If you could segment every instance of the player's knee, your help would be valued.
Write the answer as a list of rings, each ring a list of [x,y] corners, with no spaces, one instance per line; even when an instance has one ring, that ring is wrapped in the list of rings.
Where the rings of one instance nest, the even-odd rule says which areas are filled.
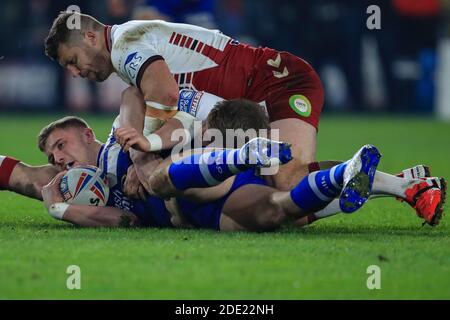
[[[157,170],[150,176],[149,180],[149,184],[152,191],[159,196],[164,198],[174,194],[176,190],[173,186],[168,171],[165,169],[159,169],[161,170]]]
[[[149,183],[151,187],[152,190],[157,194],[158,194],[162,191],[164,184],[164,180],[167,178],[162,170],[156,170],[150,175],[149,179]]]
[[[258,215],[258,228],[262,231],[273,231],[277,229],[282,225],[286,218],[286,216],[282,208],[277,204],[270,197],[269,204],[265,210]]]

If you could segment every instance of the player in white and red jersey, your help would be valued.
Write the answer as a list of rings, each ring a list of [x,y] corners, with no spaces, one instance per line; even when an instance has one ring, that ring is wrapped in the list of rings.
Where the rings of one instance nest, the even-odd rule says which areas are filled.
[[[317,128],[323,103],[323,89],[319,77],[310,65],[303,60],[291,54],[267,48],[257,48],[242,44],[215,30],[209,30],[191,25],[170,23],[162,21],[131,21],[124,24],[110,27],[102,24],[90,16],[71,13],[63,13],[55,20],[46,42],[46,54],[66,68],[75,76],[80,76],[93,81],[104,81],[114,70],[126,82],[139,88],[143,94],[145,101],[153,108],[148,110],[147,116],[157,117],[171,109],[173,118],[166,123],[177,123],[178,127],[189,126],[192,119],[184,113],[176,111],[179,88],[192,88],[205,91],[227,99],[246,98],[266,105],[272,128],[279,129],[279,139],[291,143],[295,160],[284,167],[274,178],[274,186],[286,190],[293,186],[292,171],[300,170],[301,166],[306,165],[315,161]],[[73,16],[81,20],[81,30],[72,30],[68,27]]]

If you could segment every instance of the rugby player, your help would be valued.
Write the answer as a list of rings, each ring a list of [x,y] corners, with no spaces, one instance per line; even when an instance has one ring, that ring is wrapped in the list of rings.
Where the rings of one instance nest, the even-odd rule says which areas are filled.
[[[249,101],[240,100],[226,101],[216,96],[207,93],[190,90],[181,90],[179,101],[179,109],[183,108],[188,111],[195,108],[197,115],[197,119],[206,121],[206,128],[210,127],[218,130],[224,138],[228,129],[240,129],[245,132],[249,129],[270,129],[266,116],[258,105]],[[446,183],[444,179],[433,178],[426,181],[411,184],[410,181],[398,178],[416,179],[430,177],[429,167],[419,165],[413,168],[406,169],[396,176],[391,175],[378,171],[375,180],[374,197],[385,196],[393,196],[400,200],[405,201],[413,207],[419,217],[424,217],[426,221],[435,221],[433,225],[441,218],[442,204],[445,200],[445,193]],[[127,128],[118,128],[115,133],[119,143],[127,150],[133,146],[139,145],[138,149],[144,149],[147,142],[146,138],[136,129],[143,125],[138,122],[128,123]],[[342,212],[339,201],[333,201],[322,210],[311,214],[297,223],[300,225],[309,224],[317,220]],[[324,161],[312,163],[305,168],[292,173],[293,177],[299,181],[308,174],[321,169],[329,169],[341,163],[340,161]],[[137,89],[130,87],[124,91],[121,115],[130,112],[122,112],[129,104],[137,105],[141,104],[141,108],[135,108],[143,113],[144,106],[141,93]],[[140,180],[148,191],[152,188],[149,184],[152,173],[149,169],[141,171],[137,169],[140,174]],[[128,189],[139,184],[134,179],[127,179]],[[267,183],[271,185],[270,176],[263,176]],[[211,112],[211,104],[215,105]],[[428,204],[434,201],[434,205]],[[130,154],[134,154],[132,149]]]
[[[62,119],[45,127],[39,135],[39,148],[44,151],[51,161],[66,165],[68,161],[96,166],[107,173],[110,184],[110,195],[107,207],[82,206],[63,203],[59,189],[60,180],[65,171],[59,173],[50,184],[43,188],[43,199],[51,215],[82,226],[119,226],[128,221],[132,224],[162,227],[181,227],[187,225],[200,228],[228,231],[235,230],[262,231],[275,229],[288,219],[297,219],[303,216],[305,212],[314,211],[328,202],[317,197],[313,188],[318,188],[330,197],[328,201],[340,195],[341,191],[355,197],[355,201],[363,201],[371,186],[380,155],[374,146],[365,146],[348,162],[339,165],[330,170],[318,171],[328,182],[318,184],[305,177],[291,192],[281,192],[266,185],[265,181],[255,175],[254,168],[270,165],[274,159],[286,164],[291,159],[290,148],[286,144],[260,138],[255,138],[239,149],[229,149],[190,155],[188,160],[172,162],[170,158],[159,165],[151,183],[153,190],[165,198],[170,198],[167,203],[159,197],[149,195],[145,201],[130,201],[124,196],[120,182],[131,164],[131,160],[128,154],[123,152],[114,135],[114,126],[107,143],[103,145],[96,141],[94,133],[81,119],[71,117]],[[217,186],[208,192],[208,199],[191,201],[179,195],[179,192],[194,188],[205,188]],[[65,149],[71,154],[71,158],[63,157],[59,144],[66,143]],[[362,182],[358,177],[362,173],[370,178]],[[281,150],[275,154],[270,153],[275,147]],[[352,183],[356,178],[360,183]],[[203,157],[204,162],[198,160]]]
[[[166,204],[161,198],[151,196],[143,203],[129,201],[123,194],[119,182],[131,163],[129,156],[121,150],[113,133],[105,145],[96,144],[92,131],[83,125],[77,128],[58,129],[58,122],[43,129],[40,136],[40,147],[51,158],[60,159],[62,165],[68,161],[98,166],[114,177],[109,202],[110,207],[90,207],[62,204],[59,189],[59,182],[62,172],[43,190],[44,200],[52,215],[78,224],[97,225],[106,216],[108,226],[124,225],[121,217],[139,224],[162,227],[189,226],[219,230],[237,230],[258,231],[271,230],[280,226],[285,221],[302,217],[305,213],[318,210],[340,195],[350,194],[354,201],[364,201],[365,192],[370,191],[379,157],[378,151],[372,146],[364,146],[350,161],[337,165],[331,169],[318,171],[306,177],[294,188],[289,192],[282,192],[268,186],[264,180],[256,176],[252,168],[267,164],[271,161],[270,149],[259,148],[260,138],[252,140],[242,148],[208,152],[188,156],[190,161],[173,161],[169,159],[159,165],[154,172],[151,183],[153,190],[163,197],[177,196]],[[194,188],[206,188],[211,186],[206,199],[194,201],[187,200],[179,193]],[[57,146],[60,141],[72,141],[72,146],[65,146],[73,151],[72,158],[61,157]],[[278,159],[283,163],[290,159],[286,145],[281,144]],[[248,163],[250,153],[256,155],[256,164]],[[359,179],[362,171],[369,179]],[[201,156],[205,161],[197,161]],[[82,147],[84,139],[86,147]],[[251,145],[256,142],[258,147]]]
[[[265,179],[272,178],[270,185],[280,190],[289,190],[296,185],[299,171],[306,175],[309,167],[317,168],[319,163],[315,162],[317,128],[323,103],[323,90],[319,77],[307,62],[291,54],[267,48],[256,48],[243,44],[215,30],[210,30],[191,25],[170,23],[162,21],[131,21],[121,25],[107,26],[90,16],[76,13],[61,13],[55,20],[45,43],[46,54],[71,72],[73,76],[79,76],[94,81],[102,81],[115,71],[123,80],[139,89],[147,106],[144,129],[147,139],[145,150],[153,151],[171,147],[168,142],[177,143],[169,139],[174,129],[183,127],[191,130],[192,122],[197,115],[196,109],[177,111],[178,88],[189,88],[206,91],[226,99],[245,98],[259,102],[265,106],[272,128],[279,129],[279,140],[291,143],[294,160],[282,167],[278,174]],[[168,119],[156,135],[151,134],[160,123],[159,118]],[[73,29],[69,22],[73,19],[80,19],[80,29]],[[147,163],[136,156],[132,159],[136,163]],[[427,191],[427,186],[423,185],[420,190]],[[139,109],[139,104],[134,104],[134,110]],[[417,212],[423,216],[429,213]],[[135,127],[137,134],[142,131]]]
[[[246,228],[250,230],[264,230],[274,228],[287,219],[288,215],[285,211],[276,210],[272,205],[282,205],[273,200],[279,196],[290,209],[290,219],[299,218],[312,211],[317,211],[329,203],[333,203],[337,192],[331,178],[336,170],[343,172],[345,164],[341,164],[329,170],[324,170],[312,174],[298,185],[296,191],[280,192],[268,187],[263,179],[256,177],[252,171],[236,176],[237,182],[233,182],[234,177],[220,184],[227,176],[217,176],[217,163],[203,170],[195,169],[196,161],[189,165],[166,162],[163,166],[157,162],[153,164],[150,158],[149,165],[161,167],[150,178],[150,184],[159,195],[167,197],[183,191],[183,196],[193,196],[196,200],[209,201],[209,205],[199,207],[202,214],[189,216],[190,224],[199,227],[206,226],[194,218],[206,217],[209,222],[214,217],[214,228],[218,230],[220,218],[225,220],[223,230],[242,230]],[[106,147],[96,140],[94,134],[84,121],[77,118],[68,118],[52,124],[40,134],[40,148],[46,152],[50,162],[62,169],[70,165],[85,164],[97,165],[108,171],[113,190],[109,204],[121,209],[132,210],[136,201],[125,196],[122,189],[122,181],[126,174],[131,163],[129,156],[121,150],[113,133],[120,124],[119,118],[115,123]],[[442,213],[442,205],[445,193],[441,186],[436,186],[436,179],[429,179],[424,181],[398,178],[401,183],[398,190],[391,190],[391,194],[403,197],[409,203],[414,201],[420,203],[424,212],[429,212],[429,216],[422,216],[428,224],[434,225],[438,223]],[[22,164],[15,166],[10,158],[2,158],[0,169],[1,180],[9,180],[8,190],[21,190],[13,183],[24,169],[36,172],[45,167],[29,168]],[[122,215],[127,222],[143,220],[145,225],[169,226],[166,213],[163,220],[145,215],[152,210],[141,203],[136,207],[141,209],[139,219],[130,219],[134,215],[125,214],[121,211],[113,210],[111,216],[104,216],[115,224]],[[221,215],[216,209],[218,204],[223,204],[223,195],[229,196],[227,215]],[[386,175],[376,172],[373,191],[378,193]],[[418,185],[426,184],[433,197],[423,197],[427,192],[414,193]],[[56,179],[46,190],[53,190],[53,195],[46,198],[47,205],[51,205],[48,199],[54,199],[57,185]],[[189,212],[194,212],[197,204],[179,198],[171,201],[183,201],[186,206],[190,208]],[[183,215],[172,213],[175,225],[185,220]],[[303,202],[297,206],[292,205],[292,194],[300,198]],[[160,200],[152,197],[147,200],[162,209]],[[229,163],[223,162],[226,168],[221,168],[222,175],[226,172],[230,175],[237,172],[227,171]],[[100,226],[96,215],[95,223],[83,217],[82,223],[89,221],[94,226]],[[248,204],[248,199],[253,200],[256,193],[261,195],[257,202]],[[213,188],[201,189],[191,189],[196,188],[217,185]],[[83,208],[88,212],[96,212],[94,208]],[[267,210],[255,210],[258,206],[267,207]],[[210,155],[208,157],[227,158],[219,155]],[[153,222],[159,219],[166,222],[160,224]],[[37,188],[38,183],[27,183]],[[244,218],[245,222],[239,221],[240,217]],[[51,145],[50,151],[45,145]],[[11,178],[7,177],[7,169]],[[103,218],[104,211],[99,215]],[[148,157],[155,157],[152,153]]]
[[[146,125],[152,132],[155,119],[163,117],[168,119],[164,126],[168,136],[174,128],[191,128],[195,114],[177,111],[178,92],[179,88],[189,88],[210,93],[225,99],[245,98],[265,105],[272,128],[279,129],[279,140],[291,143],[294,160],[282,167],[278,174],[274,175],[271,185],[280,190],[289,190],[297,183],[293,175],[315,160],[317,131],[323,103],[323,87],[317,74],[307,62],[289,53],[267,48],[256,48],[236,41],[216,30],[210,30],[192,25],[171,23],[162,21],[131,21],[121,25],[107,26],[89,15],[74,13],[62,13],[55,19],[45,43],[46,54],[73,74],[94,81],[103,81],[114,71],[127,83],[140,89],[148,108],[146,112]],[[159,150],[162,144],[156,135],[149,137],[148,149],[152,151]],[[81,29],[68,28],[73,18],[81,20]]]

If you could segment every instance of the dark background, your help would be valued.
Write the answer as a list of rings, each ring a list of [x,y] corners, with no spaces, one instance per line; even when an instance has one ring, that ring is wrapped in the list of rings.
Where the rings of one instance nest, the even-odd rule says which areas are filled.
[[[65,10],[71,5],[77,5],[83,13],[92,14],[105,24],[118,24],[133,19],[160,19],[197,24],[210,28],[217,28],[226,34],[244,42],[292,52],[310,62],[320,74],[326,90],[325,112],[360,112],[364,111],[445,114],[449,108],[445,102],[439,102],[439,87],[446,87],[446,73],[440,66],[448,33],[447,10],[449,1],[437,0],[392,0],[376,1],[354,0],[297,0],[293,1],[277,0],[172,0],[148,1],[103,0],[97,1],[1,0],[0,12],[0,111],[27,110],[43,110],[108,112],[117,110],[121,91],[125,86],[116,76],[101,84],[94,84],[82,79],[73,79],[61,68],[44,55],[43,42],[54,18],[60,11]],[[381,30],[369,30],[365,24],[370,15],[365,11],[372,4],[378,5],[381,10]]]

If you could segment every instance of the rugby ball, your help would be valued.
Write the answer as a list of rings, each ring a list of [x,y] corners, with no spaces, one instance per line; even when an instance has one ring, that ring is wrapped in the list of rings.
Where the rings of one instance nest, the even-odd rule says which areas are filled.
[[[63,200],[67,203],[72,204],[96,206],[105,206],[108,200],[109,192],[106,176],[99,168],[92,166],[80,166],[69,169],[62,179],[60,185],[60,189]]]

